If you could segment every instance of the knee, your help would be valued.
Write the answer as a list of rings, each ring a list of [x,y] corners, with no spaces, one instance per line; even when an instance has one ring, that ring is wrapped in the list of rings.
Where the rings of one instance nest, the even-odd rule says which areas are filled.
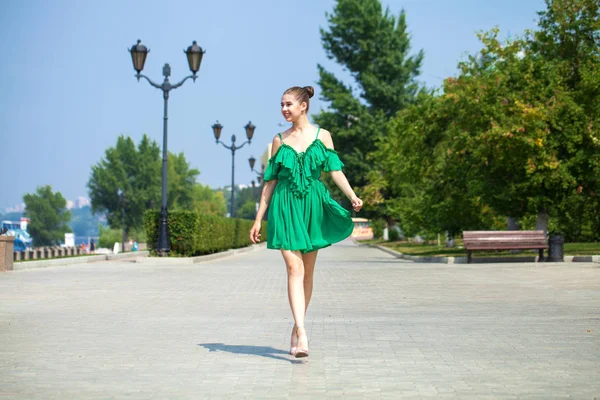
[[[304,267],[302,263],[294,263],[292,264],[288,264],[287,266],[288,274],[289,276],[300,277],[304,277]]]

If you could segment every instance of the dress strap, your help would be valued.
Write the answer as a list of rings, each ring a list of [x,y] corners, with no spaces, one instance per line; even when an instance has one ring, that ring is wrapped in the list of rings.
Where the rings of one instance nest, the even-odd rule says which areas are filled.
[[[278,133],[278,135],[282,143],[283,143],[283,139],[281,133]]]
[[[318,139],[319,134],[320,130],[320,126],[317,131],[316,137],[315,140]]]

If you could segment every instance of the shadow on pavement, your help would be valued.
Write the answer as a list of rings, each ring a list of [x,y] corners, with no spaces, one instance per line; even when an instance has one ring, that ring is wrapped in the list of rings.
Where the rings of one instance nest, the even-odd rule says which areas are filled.
[[[220,351],[238,354],[243,354],[259,356],[289,362],[293,364],[298,364],[303,362],[302,360],[292,359],[280,356],[283,355],[289,355],[288,352],[278,349],[272,347],[262,346],[238,345],[228,345],[221,343],[202,343],[197,345],[206,348],[211,352]]]

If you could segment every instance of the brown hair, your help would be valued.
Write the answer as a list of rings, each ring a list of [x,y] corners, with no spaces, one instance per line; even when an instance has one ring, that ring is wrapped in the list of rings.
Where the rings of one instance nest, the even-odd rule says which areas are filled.
[[[289,94],[295,96],[297,100],[301,103],[306,101],[307,106],[306,110],[307,114],[309,109],[310,103],[310,99],[314,94],[314,89],[312,86],[298,87],[300,86],[295,86],[288,89],[284,92],[284,95]]]

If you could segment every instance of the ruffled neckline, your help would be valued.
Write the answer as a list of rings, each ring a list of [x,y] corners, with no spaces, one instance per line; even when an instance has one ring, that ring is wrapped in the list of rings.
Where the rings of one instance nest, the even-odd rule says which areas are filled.
[[[317,138],[304,151],[300,152],[283,142],[276,152],[272,156],[268,163],[278,164],[280,168],[284,168],[289,171],[290,181],[290,187],[292,191],[296,196],[301,197],[305,195],[311,186],[314,179],[312,175],[313,171],[321,170],[331,155],[338,156],[336,151],[325,146],[321,139]]]
[[[282,141],[282,143],[275,154],[271,156],[274,157],[280,152],[282,148],[287,148],[291,150],[296,156],[305,155],[313,146],[317,144],[317,142],[320,143],[323,148],[327,151],[333,152],[333,153],[337,154],[337,151],[326,146],[325,145],[320,138],[316,138],[304,151],[300,152],[299,152],[291,146],[286,143]]]

